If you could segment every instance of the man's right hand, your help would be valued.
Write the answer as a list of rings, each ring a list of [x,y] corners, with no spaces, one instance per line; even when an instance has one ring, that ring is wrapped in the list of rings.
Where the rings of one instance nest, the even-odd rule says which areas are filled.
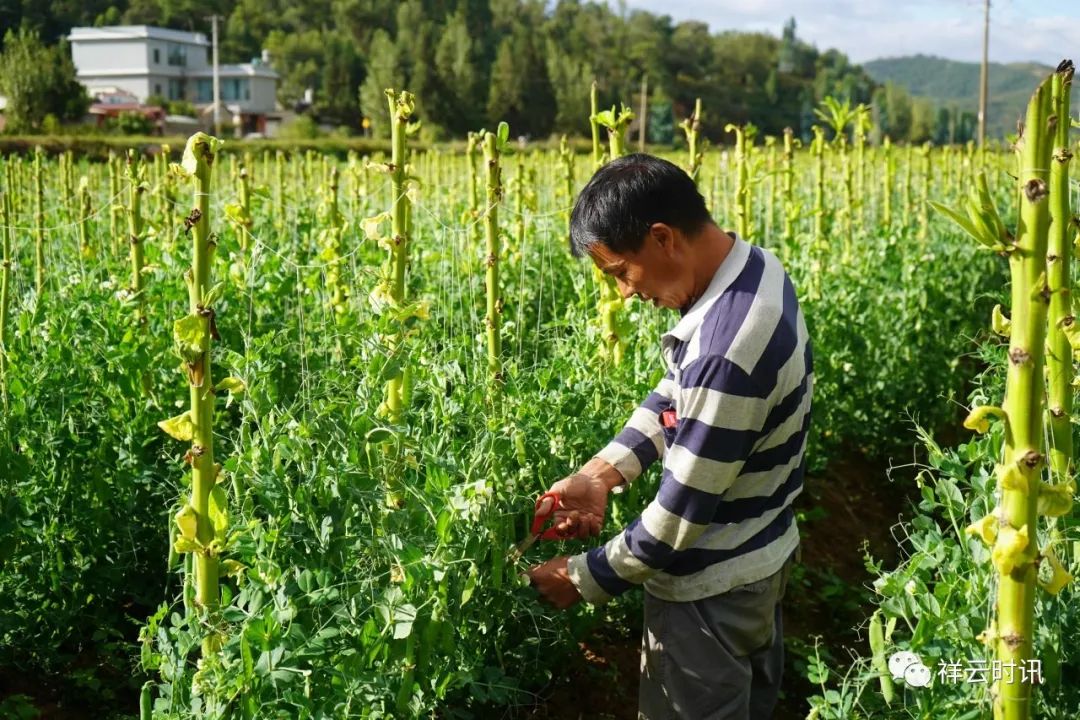
[[[555,511],[554,528],[557,534],[564,539],[582,539],[598,535],[603,524],[606,509],[608,489],[600,479],[592,476],[576,473],[553,484],[549,491],[558,495],[561,506]],[[540,507],[537,512],[543,512],[546,508]]]
[[[564,538],[585,539],[599,534],[603,525],[606,510],[608,491],[623,479],[613,467],[604,461],[594,458],[577,473],[571,475],[553,484],[549,491],[559,496],[561,507],[555,513],[554,527],[557,533]],[[547,509],[542,507],[537,510],[542,512]]]

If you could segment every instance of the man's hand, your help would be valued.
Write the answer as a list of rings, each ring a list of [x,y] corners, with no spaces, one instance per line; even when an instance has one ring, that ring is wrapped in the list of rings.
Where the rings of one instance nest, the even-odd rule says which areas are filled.
[[[582,598],[576,587],[571,580],[568,573],[568,557],[558,557],[541,564],[530,568],[527,572],[532,586],[537,589],[543,601],[561,610],[566,609],[579,602]]]
[[[609,489],[603,480],[597,477],[580,473],[576,473],[553,484],[549,491],[558,495],[561,507],[555,511],[554,528],[557,534],[564,539],[576,538],[583,539],[599,534],[603,524]],[[537,510],[537,514],[543,514],[551,510],[543,503]]]

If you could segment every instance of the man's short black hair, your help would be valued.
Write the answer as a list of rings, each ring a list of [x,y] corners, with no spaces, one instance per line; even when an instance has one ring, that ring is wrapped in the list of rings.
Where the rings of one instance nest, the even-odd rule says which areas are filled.
[[[595,243],[600,242],[616,253],[634,252],[640,249],[651,224],[662,222],[689,235],[694,235],[712,220],[705,203],[695,184],[685,171],[669,161],[643,153],[633,153],[609,162],[596,172],[579,194],[571,215],[570,234],[570,251],[576,257],[584,257]]]

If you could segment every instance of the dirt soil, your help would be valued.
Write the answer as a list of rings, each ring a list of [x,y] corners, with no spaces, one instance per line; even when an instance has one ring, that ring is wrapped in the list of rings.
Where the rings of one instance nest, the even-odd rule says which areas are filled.
[[[814,691],[799,670],[801,664],[791,647],[813,645],[815,636],[834,658],[848,657],[847,647],[866,653],[866,637],[857,630],[868,619],[871,576],[863,563],[864,541],[873,558],[889,567],[897,561],[897,548],[889,529],[899,521],[908,504],[910,482],[886,480],[887,464],[854,456],[832,463],[823,473],[807,478],[804,491],[795,502],[802,539],[802,568],[793,572],[784,601],[784,629],[788,650],[784,684],[774,720],[802,720],[808,713],[807,697]],[[635,720],[640,653],[640,625],[620,638],[610,629],[600,628],[580,645],[581,651],[540,695],[541,699],[527,716],[528,720]]]

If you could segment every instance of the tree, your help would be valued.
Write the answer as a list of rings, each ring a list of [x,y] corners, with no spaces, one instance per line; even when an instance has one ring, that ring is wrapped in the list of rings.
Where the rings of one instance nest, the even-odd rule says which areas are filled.
[[[578,60],[561,50],[556,42],[549,39],[545,55],[556,107],[553,128],[555,132],[583,135],[589,132],[589,119],[590,107],[589,96],[593,75],[591,67],[586,63]]]
[[[397,48],[387,32],[381,29],[374,34],[369,54],[370,60],[367,69],[367,75],[359,91],[360,108],[363,115],[370,119],[373,136],[385,138],[390,137],[390,121],[386,95],[384,91],[389,87],[397,90],[408,89],[403,86],[403,75],[400,70]]]
[[[521,78],[519,79],[512,39],[508,36],[500,43],[492,69],[487,109],[487,114],[489,118],[507,121],[513,129],[518,130],[515,123],[517,112],[522,105]]]
[[[358,127],[359,119],[359,107],[357,93],[362,75],[362,66],[350,39],[338,32],[327,33],[323,47],[323,59],[315,109],[318,114],[338,125],[347,125],[354,129]]]
[[[792,73],[796,71],[797,53],[796,22],[793,16],[785,24],[783,30],[781,47],[778,60],[778,70],[783,73]]]
[[[674,142],[675,128],[674,115],[670,100],[659,91],[653,97],[649,105],[647,132],[648,141],[653,144],[670,145]]]
[[[532,37],[523,25],[514,35],[505,37],[500,44],[492,67],[488,103],[488,119],[493,125],[501,121],[509,122],[512,133],[535,136],[545,136],[551,131],[555,115],[554,108],[555,100],[545,61],[537,51]]]
[[[937,108],[932,137],[933,142],[937,145],[944,145],[953,142],[953,138],[955,130],[955,113],[945,106]]]
[[[464,13],[460,10],[448,18],[435,47],[435,78],[430,98],[424,103],[431,117],[439,119],[449,131],[460,135],[479,126],[482,122],[483,106],[478,96],[479,76],[474,56],[474,47]]]
[[[936,114],[933,104],[929,99],[918,97],[912,101],[912,115],[911,126],[908,137],[909,141],[913,143],[923,143],[933,139]]]
[[[22,28],[17,33],[10,30],[4,36],[4,51],[0,55],[0,93],[7,97],[6,117],[7,129],[11,132],[39,132],[46,116],[51,114],[62,120],[77,120],[86,112],[89,102],[85,89],[76,79],[76,74],[67,43],[63,41],[50,48],[42,43],[37,32]]]
[[[899,141],[907,139],[910,133],[912,118],[912,106],[910,97],[904,88],[888,81],[884,86],[877,89],[874,94],[873,101],[873,110],[881,135],[888,136],[895,141]]]
[[[316,88],[320,83],[320,66],[325,60],[324,36],[320,31],[287,32],[280,30],[272,30],[267,37],[265,44],[271,55],[272,65],[279,74],[278,98],[286,105],[294,104],[302,99],[307,88]]]

